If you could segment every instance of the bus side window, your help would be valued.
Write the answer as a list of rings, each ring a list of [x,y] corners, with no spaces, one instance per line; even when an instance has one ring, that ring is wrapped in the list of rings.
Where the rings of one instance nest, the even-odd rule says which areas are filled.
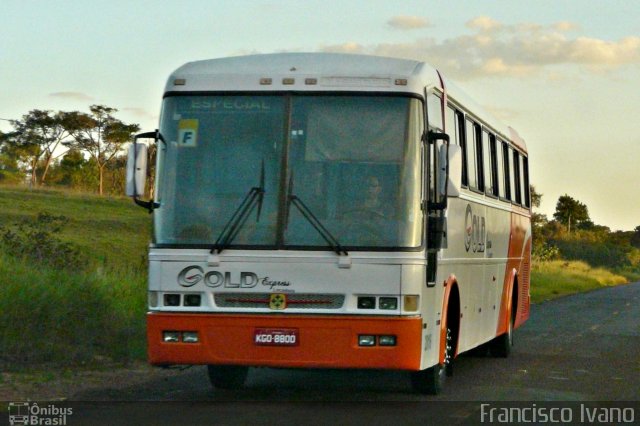
[[[496,166],[495,161],[495,138],[487,131],[483,129],[482,134],[483,173],[486,194],[494,196],[497,195],[496,186],[497,183],[495,177]]]
[[[513,156],[514,174],[513,172],[514,177],[515,199],[514,201],[519,204],[523,204],[522,201],[522,186],[520,161],[520,157],[519,153],[515,150],[513,150]]]
[[[524,199],[524,203],[527,208],[531,207],[530,195],[529,178],[528,162],[528,158],[523,156],[522,159],[523,163],[522,172],[523,170]]]
[[[438,95],[434,94],[428,96],[427,101],[427,113],[428,117],[429,127],[440,131],[443,130],[443,123],[441,98]]]
[[[518,186],[518,182],[516,178],[517,170],[517,153],[510,146],[508,150],[509,153],[508,158],[509,162],[510,178],[510,184],[511,198],[510,196],[511,201],[515,203],[519,203],[518,198],[519,187]]]
[[[480,125],[474,122],[474,131],[476,152],[477,170],[477,180],[478,184],[477,187],[480,191],[484,192],[485,188],[485,182],[484,173],[485,165],[484,160],[482,140],[482,130]]]
[[[511,179],[509,159],[509,148],[506,142],[501,141],[502,151],[502,156],[501,154],[502,159],[503,169],[504,173],[503,174],[504,180],[503,178],[504,188],[504,198],[507,200],[511,200]]]
[[[457,140],[461,148],[462,156],[462,175],[461,180],[462,186],[468,187],[469,185],[468,163],[466,144],[467,146],[467,139],[465,133],[465,128],[464,115],[461,111],[456,111],[455,113],[457,136]]]
[[[476,147],[474,131],[474,123],[469,119],[466,120],[465,146],[467,167],[467,172],[468,186],[477,190],[478,186],[476,156]]]

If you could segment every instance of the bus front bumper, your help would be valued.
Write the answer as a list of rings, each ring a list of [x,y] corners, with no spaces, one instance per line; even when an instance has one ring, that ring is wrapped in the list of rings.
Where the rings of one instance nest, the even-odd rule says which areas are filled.
[[[314,368],[353,368],[376,369],[420,370],[422,349],[422,320],[418,317],[334,316],[214,314],[190,314],[150,312],[147,316],[147,334],[149,362],[154,365],[191,364],[206,364]],[[176,341],[165,341],[165,332],[173,332],[174,336],[192,336],[197,332],[198,342],[186,343],[181,337]],[[375,336],[375,344],[371,346],[359,346],[359,336]],[[395,336],[395,346],[380,346],[380,336]],[[278,334],[297,337],[274,338]]]

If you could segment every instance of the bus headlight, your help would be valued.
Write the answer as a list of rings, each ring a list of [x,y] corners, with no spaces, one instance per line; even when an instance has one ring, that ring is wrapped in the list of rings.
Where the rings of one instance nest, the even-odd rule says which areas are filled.
[[[381,335],[379,336],[378,337],[378,342],[380,346],[396,346],[396,336],[394,335]]]
[[[175,343],[180,341],[180,332],[176,331],[163,331],[163,342],[168,343]]]
[[[358,345],[361,346],[375,346],[376,341],[376,337],[373,335],[359,335],[358,338]]]
[[[195,307],[200,306],[201,304],[201,295],[197,294],[186,294],[184,297],[184,306]]]
[[[193,331],[186,331],[182,333],[182,342],[187,343],[197,343],[199,342],[198,333]]]
[[[394,297],[380,297],[379,300],[379,308],[383,310],[396,310],[398,307],[398,298]]]

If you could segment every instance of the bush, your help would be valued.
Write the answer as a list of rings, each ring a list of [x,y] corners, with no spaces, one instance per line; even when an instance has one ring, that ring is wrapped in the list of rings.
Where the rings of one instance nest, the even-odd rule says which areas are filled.
[[[45,212],[41,212],[34,218],[26,218],[9,228],[0,228],[0,241],[6,250],[13,255],[27,260],[46,265],[59,269],[77,269],[86,264],[86,258],[82,254],[78,247],[68,242],[62,241],[56,236],[69,221],[64,215],[55,216]]]
[[[608,243],[592,243],[582,240],[555,240],[553,242],[559,249],[564,259],[571,260],[582,260],[593,266],[598,266],[617,269],[629,266],[630,262],[626,252],[622,247]]]

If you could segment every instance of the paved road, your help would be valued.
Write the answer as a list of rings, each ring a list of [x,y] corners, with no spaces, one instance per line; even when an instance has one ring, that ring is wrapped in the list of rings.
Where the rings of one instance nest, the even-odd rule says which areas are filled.
[[[272,419],[321,424],[349,416],[360,423],[383,424],[375,420],[394,418],[401,423],[428,423],[435,418],[448,417],[447,423],[477,423],[478,401],[640,401],[640,282],[563,298],[532,306],[530,320],[515,333],[515,346],[509,359],[463,356],[456,359],[454,376],[449,379],[442,394],[436,397],[412,394],[407,374],[383,371],[363,371],[268,369],[252,369],[245,389],[237,391],[213,391],[209,385],[204,367],[194,367],[174,377],[119,391],[106,389],[75,395],[76,400],[143,401],[190,401],[190,412],[196,423],[215,423],[240,424],[248,422],[268,423]],[[172,405],[168,404],[161,419],[168,424],[173,423]],[[467,403],[432,403],[435,401],[467,401]],[[148,413],[158,409],[159,405],[150,405]],[[184,407],[175,405],[176,410],[182,412]],[[279,403],[288,402],[284,409]]]

